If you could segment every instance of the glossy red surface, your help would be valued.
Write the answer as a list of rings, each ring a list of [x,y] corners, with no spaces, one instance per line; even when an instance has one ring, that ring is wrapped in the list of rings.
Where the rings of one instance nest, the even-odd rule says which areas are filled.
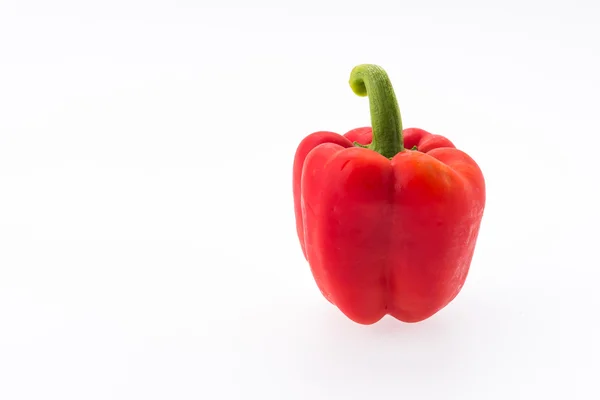
[[[298,147],[294,163],[294,194],[297,231],[302,248],[316,282],[323,295],[353,321],[363,324],[375,323],[387,314],[406,322],[417,322],[430,317],[448,304],[461,290],[469,270],[485,205],[485,181],[480,169],[473,159],[458,149],[446,138],[413,128],[403,130],[405,149],[390,160],[371,150],[354,146],[353,141],[367,145],[371,140],[371,128],[358,128],[343,135],[327,132],[316,132],[305,138]]]

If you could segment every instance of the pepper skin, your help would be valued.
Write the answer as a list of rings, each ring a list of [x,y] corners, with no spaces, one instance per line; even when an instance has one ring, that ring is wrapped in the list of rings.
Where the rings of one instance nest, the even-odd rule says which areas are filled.
[[[418,322],[429,318],[450,303],[459,293],[465,282],[474,252],[485,205],[485,182],[480,168],[470,156],[458,149],[447,138],[414,128],[403,130],[398,106],[393,88],[385,71],[378,66],[366,64],[355,67],[351,73],[350,84],[356,95],[369,96],[372,127],[359,128],[342,135],[325,131],[313,133],[302,141],[296,151],[293,172],[293,186],[297,232],[304,255],[308,262],[317,285],[324,297],[356,323],[368,325],[378,321],[387,314],[403,322]]]

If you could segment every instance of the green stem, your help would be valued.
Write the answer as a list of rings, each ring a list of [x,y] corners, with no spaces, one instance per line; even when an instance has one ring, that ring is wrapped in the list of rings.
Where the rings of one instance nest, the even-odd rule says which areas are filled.
[[[369,99],[371,119],[373,134],[372,143],[367,147],[377,152],[388,158],[391,158],[400,152],[404,150],[402,130],[402,124],[400,112],[396,97],[391,83],[387,74],[382,68],[376,65],[368,64],[364,64],[355,67],[351,73],[349,83],[354,93],[363,97],[368,95]]]

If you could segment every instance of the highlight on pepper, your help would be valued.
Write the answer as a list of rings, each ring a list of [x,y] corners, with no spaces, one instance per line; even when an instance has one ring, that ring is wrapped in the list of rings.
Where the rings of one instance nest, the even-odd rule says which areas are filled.
[[[486,200],[485,180],[477,163],[445,137],[417,128],[403,128],[400,111],[394,90],[386,72],[380,66],[365,64],[354,67],[350,75],[350,87],[357,96],[368,96],[372,126],[354,129],[342,135],[327,131],[318,131],[304,138],[296,150],[293,167],[293,191],[297,233],[301,247],[317,286],[325,298],[354,322],[367,325],[375,323],[387,315],[404,322],[418,322],[429,318],[448,305],[461,291],[468,274],[475,249]]]

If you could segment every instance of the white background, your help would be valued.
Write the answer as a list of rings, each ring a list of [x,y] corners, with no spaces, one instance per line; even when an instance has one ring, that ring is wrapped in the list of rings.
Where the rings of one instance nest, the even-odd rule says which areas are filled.
[[[0,398],[4,400],[100,399],[600,399],[599,292],[599,125],[600,15],[597,1],[393,1],[298,2],[292,6],[247,1],[244,6],[224,1],[0,1]],[[404,324],[388,318],[368,327],[353,324],[320,296],[304,260],[295,233],[290,173],[295,147],[306,134],[323,129],[341,132],[369,124],[368,101],[354,95],[347,83],[351,68],[363,62],[384,66],[394,83],[406,127],[419,127],[448,137],[479,162],[488,184],[488,203],[470,275],[459,297],[433,318],[418,324]]]

